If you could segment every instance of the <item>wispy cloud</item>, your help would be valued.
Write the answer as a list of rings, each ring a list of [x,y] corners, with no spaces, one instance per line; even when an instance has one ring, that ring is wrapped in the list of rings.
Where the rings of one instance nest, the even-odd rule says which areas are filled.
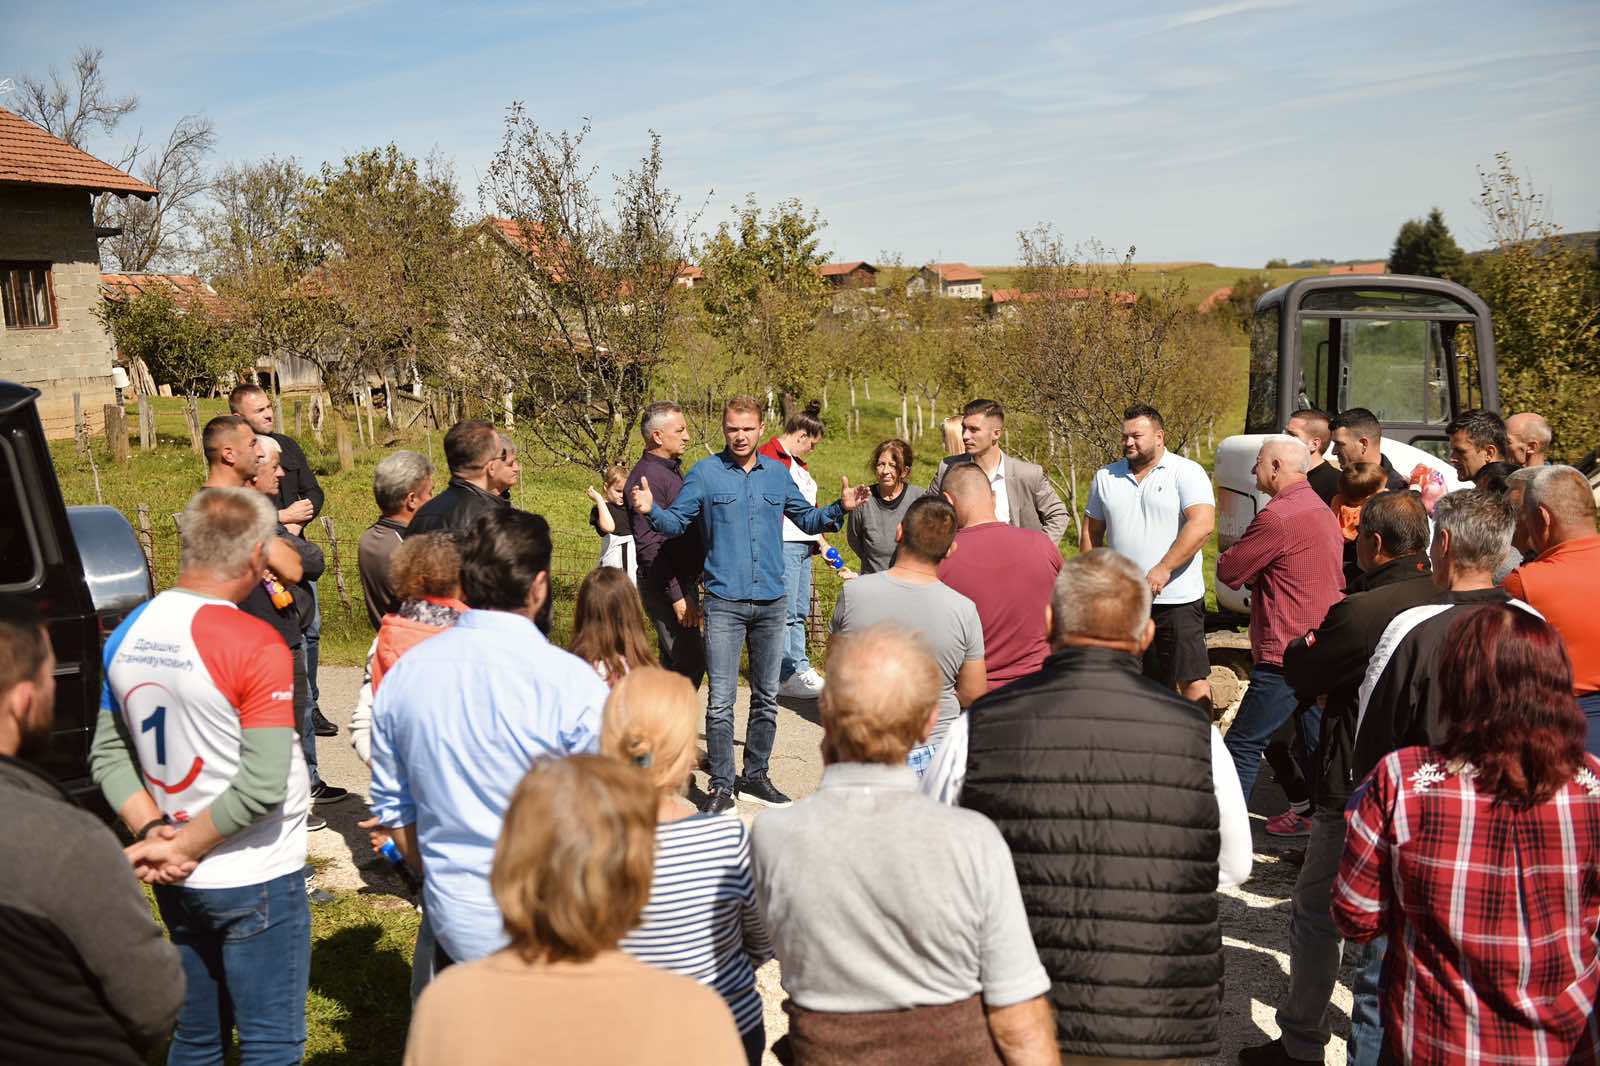
[[[1299,0],[1236,0],[1232,2],[1180,12],[1164,20],[1164,29],[1176,29],[1263,11],[1296,7]]]

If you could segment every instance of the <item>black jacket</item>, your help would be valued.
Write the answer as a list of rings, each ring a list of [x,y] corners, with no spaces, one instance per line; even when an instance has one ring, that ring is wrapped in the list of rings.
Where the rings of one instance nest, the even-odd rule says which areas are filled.
[[[1354,747],[1360,685],[1367,665],[1387,625],[1398,614],[1413,607],[1440,602],[1443,592],[1434,585],[1426,554],[1415,554],[1396,559],[1361,576],[1347,597],[1331,607],[1322,624],[1308,637],[1293,640],[1284,653],[1284,676],[1302,703],[1309,703],[1326,694],[1312,786],[1316,805],[1325,809],[1341,810],[1350,796],[1350,762]]]
[[[669,604],[681,598],[694,598],[704,566],[705,550],[697,524],[692,524],[679,536],[669,538],[654,529],[645,516],[633,511],[629,506],[629,515],[637,553],[637,581],[647,610],[658,609],[660,600]],[[684,480],[680,460],[664,458],[645,452],[629,473],[624,489],[624,500],[628,501],[642,479],[648,478],[656,507],[670,507],[681,490]]]
[[[1061,1049],[1068,1054],[1144,1058],[1208,1058],[1217,1054],[1222,965],[1217,896],[1220,833],[1211,755],[1211,721],[1194,705],[1142,676],[1139,660],[1128,653],[1093,647],[1068,647],[1049,655],[1040,671],[978,700],[970,709],[970,738],[962,805],[985,814],[997,825],[1011,850],[1035,945],[1053,984],[1050,993]]]
[[[446,489],[421,506],[415,514],[405,532],[406,537],[429,532],[446,532],[459,535],[467,529],[478,516],[488,511],[510,506],[506,500],[456,476],[452,476]]]
[[[324,492],[317,479],[302,448],[293,437],[282,433],[271,433],[272,437],[281,447],[280,463],[282,474],[275,502],[277,508],[281,510],[302,499],[310,500],[314,508],[314,517],[322,512],[325,498]]]
[[[1383,637],[1367,668],[1349,783],[1353,790],[1389,752],[1412,745],[1437,745],[1445,739],[1445,726],[1440,715],[1441,696],[1437,675],[1450,627],[1465,613],[1487,604],[1506,604],[1512,599],[1501,587],[1443,594],[1433,607],[1416,608],[1396,618]]]
[[[77,806],[56,783],[26,763],[0,755],[0,807],[7,812],[8,830],[0,844],[0,995],[0,1062],[139,1065],[145,1052],[167,1035],[182,1003],[185,983],[177,951],[157,927],[117,839],[95,816]]]

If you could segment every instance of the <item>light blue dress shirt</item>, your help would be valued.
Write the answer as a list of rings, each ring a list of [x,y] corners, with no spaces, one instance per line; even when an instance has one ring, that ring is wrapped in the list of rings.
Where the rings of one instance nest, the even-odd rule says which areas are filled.
[[[608,688],[586,662],[549,643],[528,618],[507,612],[471,610],[455,626],[408,650],[384,676],[372,715],[371,809],[383,826],[415,825],[425,871],[424,902],[435,934],[451,958],[461,963],[489,955],[509,943],[488,884],[494,849],[512,793],[536,760],[596,750]]]
[[[786,516],[807,535],[838,530],[845,514],[840,501],[817,509],[800,493],[787,468],[778,461],[758,455],[755,465],[746,473],[727,449],[694,464],[670,508],[654,507],[646,517],[654,529],[669,537],[678,536],[697,520],[706,548],[704,581],[707,592],[722,599],[768,601],[785,597],[782,520]]]

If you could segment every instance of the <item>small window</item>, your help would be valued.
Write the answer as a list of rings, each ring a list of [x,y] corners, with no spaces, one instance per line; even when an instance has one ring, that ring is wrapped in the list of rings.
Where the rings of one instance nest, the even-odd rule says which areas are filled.
[[[45,263],[0,263],[0,301],[3,305],[5,327],[11,329],[49,328],[56,325],[50,265]]]
[[[1252,321],[1249,390],[1246,419],[1246,433],[1274,433],[1281,428],[1278,424],[1278,388],[1280,307],[1274,304],[1256,313]]]
[[[1358,313],[1379,313],[1397,311],[1419,314],[1435,314],[1465,316],[1473,315],[1471,309],[1453,297],[1440,293],[1398,289],[1329,289],[1308,293],[1301,302],[1302,311]]]
[[[17,590],[32,587],[43,575],[40,557],[22,490],[23,483],[18,471],[13,450],[4,439],[0,439],[0,517],[0,568],[0,590]]]

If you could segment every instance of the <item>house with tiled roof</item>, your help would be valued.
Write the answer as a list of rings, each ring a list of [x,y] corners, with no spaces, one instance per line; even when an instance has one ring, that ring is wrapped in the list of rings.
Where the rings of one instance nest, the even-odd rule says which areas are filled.
[[[837,289],[855,289],[872,288],[876,286],[878,269],[866,261],[847,262],[822,264],[818,269],[818,273],[832,286]]]
[[[997,288],[991,293],[989,306],[990,314],[1008,318],[1017,314],[1022,304],[1046,301],[1056,301],[1068,304],[1084,304],[1095,298],[1104,297],[1117,306],[1128,307],[1137,302],[1137,293],[1127,290],[1106,290],[1081,287],[1050,290],[1025,291],[1015,288]]]
[[[158,193],[155,188],[57,138],[14,113],[0,107],[0,304],[4,310],[0,331],[0,378],[36,387],[42,394],[37,408],[49,436],[72,436],[75,393],[92,432],[100,430],[103,406],[117,400],[111,377],[115,346],[94,312],[102,297],[97,235],[93,214],[94,195],[105,193],[149,199]]]
[[[984,274],[965,263],[956,262],[952,263],[931,263],[924,266],[906,282],[907,295],[932,294],[947,297],[970,299],[982,299]]]

